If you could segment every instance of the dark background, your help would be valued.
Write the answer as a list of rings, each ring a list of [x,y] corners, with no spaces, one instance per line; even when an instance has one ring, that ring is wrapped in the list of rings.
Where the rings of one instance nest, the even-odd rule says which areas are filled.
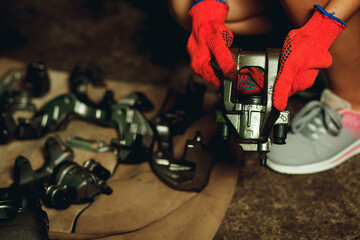
[[[185,46],[189,33],[180,28],[170,16],[165,1],[86,0],[68,1],[51,1],[29,0],[6,1],[2,0],[0,4],[0,56],[13,58],[25,62],[36,60],[44,61],[51,69],[70,71],[79,61],[86,60],[96,61],[105,72],[107,78],[123,81],[141,82],[169,86],[185,83],[190,74]],[[360,165],[359,156],[352,158],[340,166],[326,172],[302,176],[281,175],[259,166],[254,156],[248,156],[248,160],[243,162],[235,194],[215,239],[360,239],[360,196],[359,192],[360,184],[359,175]],[[281,48],[282,40],[291,26],[278,4],[274,4],[269,14],[273,16],[277,27],[273,33],[263,36],[239,37],[235,38],[235,44],[247,50],[260,50],[269,47]]]
[[[188,56],[185,48],[189,33],[182,29],[171,17],[165,1],[90,0],[62,1],[18,0],[20,1],[0,1],[0,55],[9,57],[26,62],[37,60],[43,61],[51,68],[61,70],[70,71],[79,61],[88,60],[96,61],[105,71],[108,78],[124,81],[131,81],[148,82],[156,84],[168,84],[172,82],[184,81],[184,72],[189,75],[188,62]],[[233,44],[248,50],[270,47],[280,48],[286,32],[278,27],[274,33],[259,37],[237,37]],[[277,21],[276,26],[286,26],[286,24],[280,24],[279,21],[285,21],[283,12],[275,11],[280,8],[274,5],[270,12]]]

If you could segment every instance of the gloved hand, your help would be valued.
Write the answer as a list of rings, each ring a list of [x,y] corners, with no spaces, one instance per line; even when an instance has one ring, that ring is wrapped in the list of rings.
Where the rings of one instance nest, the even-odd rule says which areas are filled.
[[[264,79],[265,75],[264,71],[260,68],[256,67],[248,67],[240,69],[240,70],[238,74],[237,89],[241,94],[250,95],[260,94],[261,93],[264,86]]]
[[[190,67],[193,73],[200,76],[217,87],[220,87],[220,82],[213,69],[211,63],[213,58],[226,78],[234,79],[236,75],[234,58],[229,49],[233,40],[233,34],[224,24],[229,9],[227,3],[221,0],[201,0],[196,2],[190,9],[189,14],[192,19],[192,32],[188,40],[187,49],[191,59]]]
[[[346,23],[325,11],[324,9],[315,4],[315,12],[308,22],[301,28],[290,31],[283,46],[280,60],[279,71],[276,79],[273,96],[273,104],[277,109],[281,111],[285,109],[289,97],[298,91],[302,91],[312,86],[320,69],[329,67],[332,62],[332,57],[328,50],[332,43],[345,27]]]

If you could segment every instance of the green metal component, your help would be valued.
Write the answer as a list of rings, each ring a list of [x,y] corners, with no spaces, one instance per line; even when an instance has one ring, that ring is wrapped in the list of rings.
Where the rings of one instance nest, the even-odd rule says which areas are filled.
[[[129,143],[135,141],[137,135],[142,136],[142,145],[147,148],[151,147],[153,143],[154,135],[153,131],[149,123],[142,113],[137,110],[132,108],[127,105],[119,104],[113,105],[112,111],[111,120],[117,123],[117,127],[119,135],[119,140],[123,142],[121,144],[125,146],[129,146]]]
[[[216,111],[215,116],[216,123],[227,123],[226,119],[224,117],[223,113],[220,111]]]
[[[66,146],[71,147],[78,148],[98,153],[110,151],[114,150],[114,148],[112,146],[108,145],[106,145],[105,141],[99,140],[94,140],[84,139],[80,137],[71,135],[73,136],[68,136],[66,141],[65,144]]]
[[[71,117],[80,117],[95,121],[105,121],[109,120],[109,114],[104,110],[97,108],[93,108],[79,101],[75,95],[71,93],[57,97],[43,106],[35,117],[40,116],[41,127],[47,127],[51,129],[61,124],[66,118]],[[69,116],[69,114],[72,115],[74,116]]]
[[[127,97],[129,101],[119,101],[115,103],[106,110],[102,108],[94,106],[90,106],[78,100],[74,94],[70,93],[56,97],[52,100],[43,106],[37,114],[31,119],[19,119],[20,125],[18,129],[18,135],[20,139],[39,137],[44,135],[51,131],[64,129],[69,121],[75,119],[82,119],[103,126],[116,128],[118,133],[118,138],[111,140],[111,146],[105,146],[104,142],[96,140],[87,140],[79,138],[72,138],[68,144],[77,147],[89,150],[89,151],[98,152],[108,151],[117,147],[118,149],[119,160],[122,161],[131,153],[135,151],[147,151],[152,148],[154,140],[154,132],[148,121],[142,113],[134,106],[129,105],[131,102],[131,96]]]

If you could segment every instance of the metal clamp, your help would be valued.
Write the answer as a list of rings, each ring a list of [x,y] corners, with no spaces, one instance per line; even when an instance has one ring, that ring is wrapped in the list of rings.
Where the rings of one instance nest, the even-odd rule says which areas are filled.
[[[236,143],[245,151],[253,151],[260,152],[260,165],[266,165],[266,155],[271,149],[271,141],[269,136],[274,125],[276,125],[274,133],[274,143],[282,144],[285,143],[286,133],[286,128],[289,124],[289,111],[284,111],[280,112],[273,107],[272,99],[275,80],[277,75],[280,53],[280,49],[267,49],[267,52],[254,52],[231,50],[236,53],[235,58],[237,63],[236,68],[237,71],[245,67],[257,67],[262,68],[265,72],[264,87],[264,91],[263,95],[255,96],[238,96],[236,86],[230,79],[224,79],[222,89],[223,111],[216,114],[216,121],[218,122],[224,139],[228,139],[230,134],[234,134]]]

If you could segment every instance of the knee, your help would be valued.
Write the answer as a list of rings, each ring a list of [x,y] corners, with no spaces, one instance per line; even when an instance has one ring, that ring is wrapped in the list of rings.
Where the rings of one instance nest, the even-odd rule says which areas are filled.
[[[288,0],[281,0],[281,3],[285,11],[294,24],[298,27],[303,26],[311,16],[313,13],[315,4],[325,7],[328,3],[331,0],[304,0],[300,1]]]
[[[271,20],[261,14],[267,9],[263,1],[264,0],[254,1],[248,1],[228,0],[229,7],[230,9],[226,20],[226,24],[229,28],[234,34],[243,35],[262,34],[270,32],[273,28]],[[167,0],[169,11],[173,17],[176,22],[185,29],[191,32],[191,19],[188,14],[189,9],[194,0]]]

